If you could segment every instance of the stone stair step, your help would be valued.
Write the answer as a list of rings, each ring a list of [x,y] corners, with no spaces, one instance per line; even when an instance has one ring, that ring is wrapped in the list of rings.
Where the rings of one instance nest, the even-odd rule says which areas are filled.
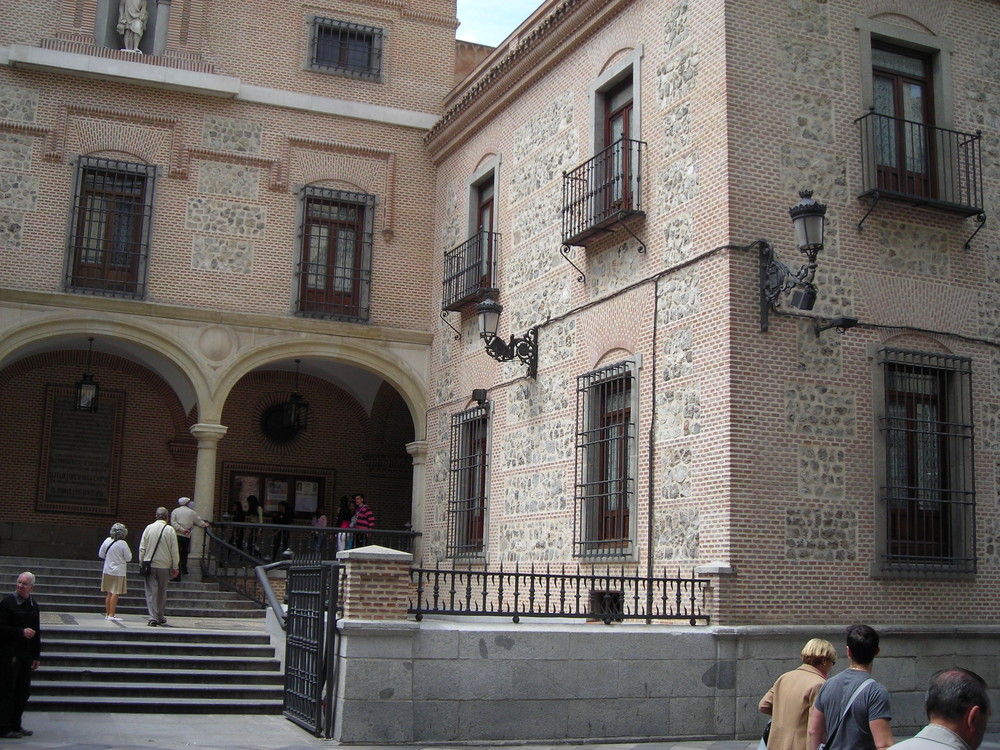
[[[42,685],[50,682],[63,683],[111,683],[134,682],[136,674],[123,672],[110,668],[89,668],[83,671],[76,665],[71,667],[54,666],[46,661],[44,673],[37,672],[32,685]],[[283,686],[284,676],[280,670],[261,671],[221,669],[201,669],[197,674],[199,680],[210,686],[224,684]],[[156,684],[165,683],[178,683],[187,686],[191,686],[191,673],[186,671],[171,669],[146,668],[141,675]]]
[[[186,656],[197,655],[205,650],[205,644],[192,643],[164,642],[120,642],[115,645],[116,652],[121,655],[147,654],[159,656]],[[234,644],[213,644],[211,648],[213,657],[229,659],[240,659],[273,657],[274,649],[270,645]],[[45,638],[45,652],[47,656],[58,654],[76,653],[105,646],[107,642],[99,640],[82,640],[64,641]]]
[[[167,657],[158,657],[153,655],[139,654],[122,655],[115,653],[87,652],[65,652],[49,654],[44,663],[66,667],[74,665],[80,668],[96,668],[114,666],[120,669],[144,669],[151,668],[189,670],[199,669],[208,664],[211,668],[219,668],[220,659],[210,656],[188,655],[175,655]],[[270,659],[261,657],[241,659],[236,661],[223,661],[225,668],[235,671],[263,671],[271,667],[276,670],[281,667],[272,655]]]
[[[173,700],[132,696],[127,698],[92,696],[86,697],[69,695],[55,696],[31,696],[30,711],[68,712],[75,711],[98,712],[176,714],[212,714],[243,715],[281,714],[283,706],[281,698],[269,700],[261,699],[257,700],[218,698],[204,699],[199,701]]]
[[[102,698],[122,697],[130,699],[138,695],[148,698],[158,698],[191,702],[212,699],[219,689],[219,685],[170,683],[161,684],[145,681],[121,683],[86,681],[40,681],[32,683],[32,699],[42,696],[60,697],[65,695],[90,696],[98,691]],[[275,691],[273,685],[262,685],[242,684],[237,686],[231,685],[227,686],[227,699],[238,699],[247,700],[262,699],[269,700],[274,699]]]

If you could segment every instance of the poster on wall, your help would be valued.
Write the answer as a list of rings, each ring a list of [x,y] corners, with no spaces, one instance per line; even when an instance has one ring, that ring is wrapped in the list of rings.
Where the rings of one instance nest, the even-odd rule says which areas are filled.
[[[312,516],[317,508],[319,491],[319,482],[309,481],[297,481],[295,487],[295,512],[299,515],[307,515]]]
[[[279,502],[288,500],[288,494],[289,482],[284,480],[267,479],[264,506],[265,513],[269,514],[277,511]]]

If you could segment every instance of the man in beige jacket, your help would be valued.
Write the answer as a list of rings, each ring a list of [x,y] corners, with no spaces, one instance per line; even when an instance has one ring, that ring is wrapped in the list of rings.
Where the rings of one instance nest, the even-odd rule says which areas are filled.
[[[156,520],[145,528],[139,546],[139,562],[151,561],[151,569],[148,576],[144,578],[145,597],[149,616],[148,626],[157,626],[166,624],[165,609],[168,581],[178,573],[179,555],[175,530],[167,523],[168,513],[166,507],[158,507],[156,511]]]

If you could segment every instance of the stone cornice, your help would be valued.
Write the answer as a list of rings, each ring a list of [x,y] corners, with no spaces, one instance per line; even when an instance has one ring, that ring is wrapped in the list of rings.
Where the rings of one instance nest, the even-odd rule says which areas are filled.
[[[507,46],[498,48],[453,94],[446,103],[453,102],[427,135],[425,141],[433,159],[438,162],[459,145],[461,140],[476,131],[489,115],[502,107],[510,96],[528,85],[605,24],[629,4],[631,0],[563,0],[533,23],[511,37]]]
[[[295,332],[318,334],[335,337],[372,340],[422,346],[430,346],[434,335],[429,332],[326,320],[276,316],[185,307],[132,300],[63,293],[25,291],[0,288],[0,306],[9,305],[75,311],[81,318],[106,313],[153,319],[160,319],[278,331],[284,334]]]

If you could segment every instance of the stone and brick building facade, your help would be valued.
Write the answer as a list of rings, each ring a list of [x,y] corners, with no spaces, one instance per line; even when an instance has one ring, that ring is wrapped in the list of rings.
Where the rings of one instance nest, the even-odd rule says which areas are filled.
[[[493,52],[463,49],[460,64],[475,67],[456,88],[455,0],[329,1],[307,7],[267,0],[233,8],[192,0],[158,3],[140,55],[114,49],[107,2],[50,0],[0,11],[0,385],[8,484],[3,502],[6,546],[41,527],[98,529],[119,518],[138,526],[160,502],[192,492],[203,515],[219,517],[234,492],[234,476],[317,484],[329,513],[336,496],[364,488],[386,527],[414,524],[424,558],[487,566],[503,562],[696,570],[712,579],[711,622],[723,625],[877,622],[993,625],[1000,564],[997,488],[1000,469],[1000,236],[991,212],[1000,189],[1000,13],[990,0],[548,0]],[[75,485],[53,469],[54,433],[81,428],[65,405],[84,366],[102,385],[103,437],[113,449],[112,495],[86,503],[50,490]],[[827,233],[813,281],[819,299],[806,311],[781,294],[761,331],[760,237],[795,274],[803,263],[787,213],[803,189],[827,207]],[[123,278],[112,257],[121,237],[83,220],[84,196],[110,202],[123,185],[144,187],[133,241],[139,267]],[[537,372],[489,357],[477,330],[477,304],[488,295],[503,304],[500,338],[537,334]],[[266,416],[294,387],[310,404],[310,427],[285,439],[268,431]],[[83,263],[101,253],[112,258],[94,282]],[[842,315],[858,321],[846,332],[819,329]],[[95,178],[117,180],[115,189],[92,187]]]

